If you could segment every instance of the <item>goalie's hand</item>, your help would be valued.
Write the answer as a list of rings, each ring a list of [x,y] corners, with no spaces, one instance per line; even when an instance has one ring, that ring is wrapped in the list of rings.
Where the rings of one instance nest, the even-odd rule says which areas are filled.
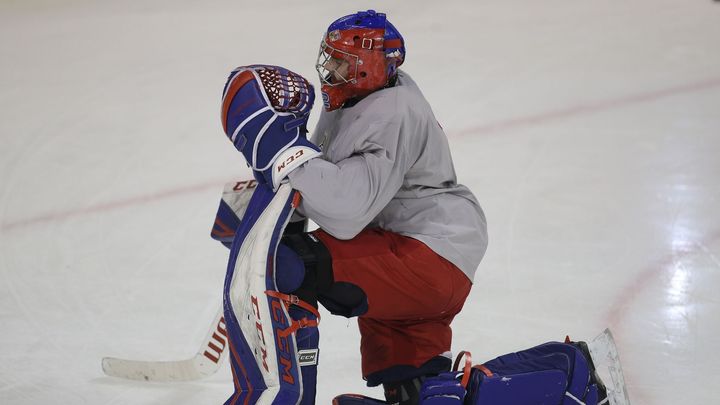
[[[250,158],[246,157],[247,162],[253,170],[254,175],[258,182],[269,184],[275,191],[289,173],[310,159],[320,156],[321,152],[319,148],[303,137],[283,146],[271,145],[268,147],[262,146],[258,154],[258,161],[263,162],[270,162],[266,169],[260,170],[252,165]]]
[[[314,90],[307,80],[299,75],[281,67],[265,65],[253,65],[236,68],[230,75],[223,94],[222,113],[223,126],[226,134],[243,155],[258,181],[270,185],[275,191],[290,172],[312,158],[318,157],[321,153],[319,148],[306,139],[306,125],[314,100]]]

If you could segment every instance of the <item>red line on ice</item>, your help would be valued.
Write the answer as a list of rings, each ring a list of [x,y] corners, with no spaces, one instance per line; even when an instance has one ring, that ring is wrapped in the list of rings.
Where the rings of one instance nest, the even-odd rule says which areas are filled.
[[[600,112],[630,105],[653,101],[668,97],[712,89],[720,86],[720,77],[663,89],[630,95],[614,99],[602,100],[585,104],[580,104],[563,109],[545,112],[537,114],[518,117],[448,132],[453,137],[460,137],[470,135],[487,134],[511,130],[521,127],[529,126],[586,114]]]
[[[110,211],[140,205],[151,203],[166,199],[199,192],[212,188],[217,189],[221,189],[224,183],[220,182],[211,182],[205,183],[171,189],[156,193],[138,196],[94,205],[87,207],[49,213],[8,223],[2,224],[0,230],[6,231],[38,224],[61,221],[76,217]]]
[[[720,87],[720,77],[668,88],[585,104],[581,104],[563,109],[531,115],[523,116],[453,131],[448,131],[451,136],[456,137],[470,135],[487,134],[512,130],[518,128],[576,116],[608,110],[628,105],[657,100],[662,98]],[[84,215],[104,212],[158,201],[164,199],[197,192],[213,187],[219,187],[220,183],[214,182],[167,190],[159,193],[142,196],[133,197],[113,202],[104,203],[88,207],[58,212],[53,212],[11,222],[0,225],[0,230],[7,231],[32,225],[59,221]]]
[[[675,248],[665,256],[650,264],[633,278],[617,295],[604,318],[606,322],[613,330],[618,346],[622,346],[622,324],[636,298],[643,293],[646,288],[656,282],[659,277],[677,262],[685,259],[700,252],[700,246],[707,246],[720,239],[720,230],[716,230],[700,241],[680,248]],[[636,402],[647,403],[648,398],[635,386],[629,394]],[[633,378],[627,367],[624,371],[626,382],[630,386]],[[622,348],[619,349],[621,358],[622,358]]]

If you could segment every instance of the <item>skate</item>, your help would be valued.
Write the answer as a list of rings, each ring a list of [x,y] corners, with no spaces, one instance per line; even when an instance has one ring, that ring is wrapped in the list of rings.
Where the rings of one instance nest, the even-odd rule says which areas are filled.
[[[594,363],[587,342],[581,341],[573,342],[566,338],[566,343],[571,344],[579,349],[588,362],[588,367],[590,374],[590,383],[595,385],[597,387],[598,401],[598,405],[604,405],[608,403],[607,396],[607,389],[602,379],[598,373]]]
[[[591,366],[595,369],[591,374],[591,378],[597,378],[599,392],[601,386],[605,391],[609,405],[630,405],[630,402],[617,349],[613,336],[608,328],[605,331],[586,344],[591,360]],[[581,345],[579,349],[584,350]]]

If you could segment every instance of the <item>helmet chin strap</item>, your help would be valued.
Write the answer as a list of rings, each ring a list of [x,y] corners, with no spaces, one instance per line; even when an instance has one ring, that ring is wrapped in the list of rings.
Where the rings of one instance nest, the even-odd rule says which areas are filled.
[[[357,96],[347,99],[338,109],[346,108],[350,108],[354,106],[370,94],[362,96]],[[387,84],[380,89],[390,88],[394,87],[397,83],[397,73],[389,79]]]

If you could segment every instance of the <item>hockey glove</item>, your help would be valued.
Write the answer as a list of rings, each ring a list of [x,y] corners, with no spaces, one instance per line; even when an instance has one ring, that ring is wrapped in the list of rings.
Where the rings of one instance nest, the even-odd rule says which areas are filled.
[[[282,67],[266,65],[252,65],[237,68],[232,72],[225,86],[222,104],[222,121],[225,133],[243,155],[258,181],[270,185],[275,191],[289,173],[307,161],[320,155],[320,149],[306,139],[306,125],[314,100],[314,89],[305,78]]]

